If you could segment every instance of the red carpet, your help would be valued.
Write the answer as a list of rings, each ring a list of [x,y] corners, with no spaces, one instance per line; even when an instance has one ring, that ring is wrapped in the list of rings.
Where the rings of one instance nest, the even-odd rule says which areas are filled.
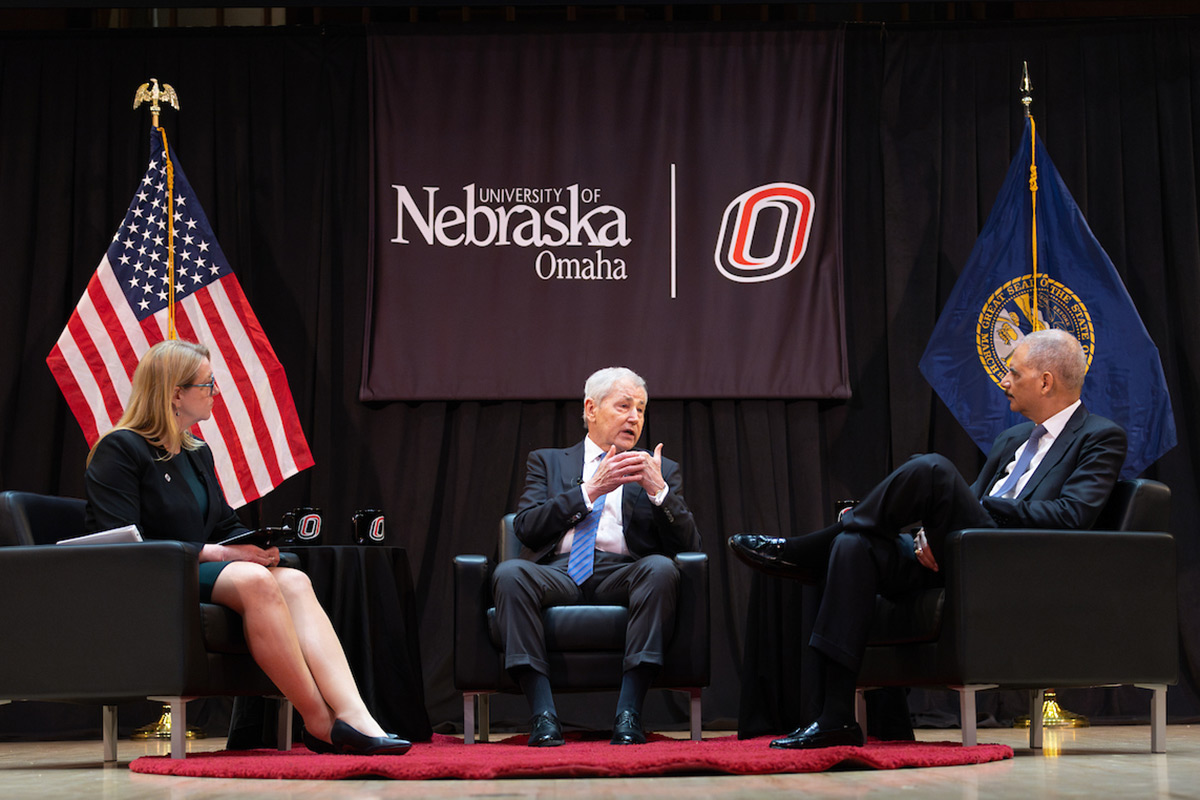
[[[889,769],[974,764],[1011,758],[1014,752],[1006,745],[987,744],[966,748],[951,742],[870,742],[864,747],[838,747],[804,751],[773,750],[767,746],[772,736],[740,741],[732,736],[693,742],[652,735],[648,745],[613,747],[606,740],[571,739],[559,748],[527,748],[524,736],[514,736],[497,743],[466,745],[460,739],[435,734],[431,743],[417,743],[407,755],[373,757],[317,755],[299,745],[287,754],[275,750],[227,751],[193,754],[179,761],[165,756],[143,756],[130,763],[132,772],[197,777],[295,779],[342,779],[374,776],[402,780],[457,779],[655,776],[671,774],[750,774],[820,772],[841,765],[853,768]]]

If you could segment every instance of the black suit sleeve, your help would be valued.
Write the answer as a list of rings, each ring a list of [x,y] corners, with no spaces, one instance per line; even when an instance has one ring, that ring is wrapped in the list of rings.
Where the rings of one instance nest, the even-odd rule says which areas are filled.
[[[681,552],[701,550],[701,538],[693,516],[683,497],[681,470],[676,463],[663,458],[663,476],[670,487],[661,506],[654,506],[647,497],[647,504],[651,506],[654,523],[652,527],[657,531],[662,552],[671,555]]]
[[[525,489],[519,502],[514,524],[515,534],[524,545],[534,551],[539,551],[553,544],[581,519],[588,510],[579,484],[569,485],[565,491],[551,492],[550,487],[552,480],[557,485],[563,485],[563,481],[557,474],[553,475],[550,459],[557,455],[555,450],[536,450],[530,453],[527,463]]]

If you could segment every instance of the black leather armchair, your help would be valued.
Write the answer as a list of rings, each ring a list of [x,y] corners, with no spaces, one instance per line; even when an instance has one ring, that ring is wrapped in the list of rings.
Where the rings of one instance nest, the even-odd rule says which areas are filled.
[[[203,696],[257,695],[279,696],[279,691],[253,661],[244,638],[240,616],[224,606],[199,603],[196,556],[179,542],[151,541],[134,544],[54,546],[54,541],[84,534],[84,500],[8,491],[0,493],[0,609],[0,638],[6,653],[0,660],[0,703],[18,700],[59,700],[103,705],[104,761],[116,761],[117,703],[146,699],[170,703],[172,715],[171,757],[185,757],[186,701]],[[282,701],[278,719],[278,741],[280,750],[291,749],[291,703]]]
[[[1152,689],[1151,751],[1165,752],[1166,687],[1177,682],[1177,602],[1175,544],[1168,528],[1170,491],[1163,483],[1140,479],[1119,482],[1095,530],[967,529],[950,534],[939,557],[948,585],[892,601],[878,597],[876,618],[859,676],[859,716],[865,730],[864,688],[887,686],[947,686],[959,691],[963,745],[976,744],[975,691],[999,687],[1030,690],[1030,748],[1041,748],[1043,694],[1046,689],[1130,684]]]
[[[475,742],[475,701],[478,697],[480,741],[488,741],[488,699],[495,692],[520,693],[503,666],[503,648],[495,622],[490,580],[492,563],[483,555],[460,555],[454,559],[455,623],[454,673],[456,690],[463,692],[465,742]],[[543,616],[554,691],[590,691],[616,688],[621,682],[623,649],[628,610],[625,606],[579,605],[546,608]],[[690,697],[690,738],[701,739],[701,691],[710,681],[710,634],[707,554],[688,551],[674,558],[681,574],[675,633],[653,687],[685,691]],[[516,557],[521,547],[512,527],[514,515],[506,515],[500,523],[499,560]]]

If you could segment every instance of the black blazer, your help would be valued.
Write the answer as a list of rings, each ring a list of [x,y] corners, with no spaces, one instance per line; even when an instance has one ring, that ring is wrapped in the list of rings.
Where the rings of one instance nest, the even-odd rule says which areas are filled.
[[[97,531],[135,524],[145,539],[169,539],[192,543],[196,552],[208,541],[220,540],[246,530],[225,498],[216,476],[212,453],[207,445],[165,460],[166,451],[152,445],[141,435],[129,430],[117,430],[106,435],[100,442],[85,473],[87,531]],[[208,514],[202,518],[197,501],[185,478],[180,459],[189,459],[208,491]]]
[[[581,491],[584,445],[582,440],[568,449],[548,448],[531,451],[527,463],[525,488],[514,520],[514,532],[524,546],[518,557],[537,562],[554,550],[565,534],[589,512]],[[653,554],[672,556],[680,552],[701,550],[701,540],[692,515],[683,497],[681,472],[677,463],[664,457],[662,461],[662,473],[670,488],[662,505],[655,507],[640,484],[627,484],[622,493],[622,518],[625,538],[630,553],[637,557]]]
[[[1127,442],[1125,431],[1111,420],[1089,413],[1082,404],[1072,416],[1018,496],[1010,499],[986,496],[1020,445],[1027,440],[1034,426],[1032,421],[1007,429],[995,440],[984,466],[972,488],[986,509],[1001,527],[1016,527],[1070,529],[1088,529],[1092,527],[1108,499],[1125,459]]]

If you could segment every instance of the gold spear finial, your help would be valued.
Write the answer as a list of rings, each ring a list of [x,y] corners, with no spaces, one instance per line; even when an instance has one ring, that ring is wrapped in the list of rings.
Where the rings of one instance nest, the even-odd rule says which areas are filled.
[[[133,106],[134,110],[144,101],[151,102],[152,124],[154,128],[159,127],[159,114],[161,110],[160,101],[168,104],[178,111],[179,105],[177,94],[171,85],[164,83],[161,89],[156,78],[151,78],[151,82],[142,84],[136,92]]]
[[[1027,119],[1030,115],[1030,106],[1033,100],[1032,93],[1032,85],[1028,73],[1028,63],[1023,61],[1023,72],[1020,90],[1022,94],[1021,101],[1024,106],[1024,112]]]

